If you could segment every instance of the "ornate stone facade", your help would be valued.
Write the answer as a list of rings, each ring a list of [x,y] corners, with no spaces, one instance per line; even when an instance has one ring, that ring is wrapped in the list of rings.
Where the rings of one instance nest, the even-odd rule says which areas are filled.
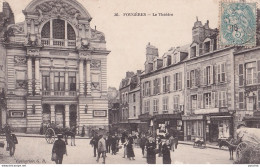
[[[17,131],[21,131],[29,133],[39,133],[41,122],[45,125],[53,121],[60,127],[66,127],[79,126],[79,133],[81,129],[85,124],[87,134],[93,130],[103,129],[108,130],[108,118],[92,114],[97,111],[108,112],[107,91],[107,56],[109,53],[105,46],[105,35],[97,30],[93,31],[90,26],[91,17],[85,8],[75,0],[33,0],[23,11],[25,18],[24,22],[9,26],[6,35],[6,47],[9,51],[6,59],[8,79],[8,99],[7,103],[8,109],[8,123]],[[24,117],[18,118],[11,115],[14,111],[24,112]]]

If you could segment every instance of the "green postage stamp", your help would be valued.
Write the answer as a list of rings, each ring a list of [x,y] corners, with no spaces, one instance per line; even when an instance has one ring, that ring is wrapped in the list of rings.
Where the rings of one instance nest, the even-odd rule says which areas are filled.
[[[257,15],[256,8],[257,4],[255,3],[232,2],[220,2],[220,44],[223,46],[246,46],[250,47],[256,45],[256,25]]]

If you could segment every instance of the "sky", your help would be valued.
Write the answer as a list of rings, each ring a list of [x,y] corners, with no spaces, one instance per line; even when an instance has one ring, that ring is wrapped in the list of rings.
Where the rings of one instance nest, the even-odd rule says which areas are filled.
[[[144,70],[145,54],[146,46],[149,42],[158,48],[160,57],[172,47],[180,46],[191,43],[192,37],[191,35],[193,26],[197,16],[200,21],[204,24],[208,20],[211,28],[218,28],[218,14],[219,4],[218,0],[77,0],[83,5],[93,18],[90,24],[93,29],[96,25],[97,29],[105,34],[107,45],[107,49],[112,52],[108,55],[108,86],[119,88],[120,82],[125,77],[125,73],[128,71]],[[24,16],[21,10],[24,10],[31,0],[5,0],[5,1],[9,3],[15,15],[15,22],[24,22]],[[174,16],[123,16],[123,13],[137,13],[135,12],[151,14],[156,13],[172,13]],[[115,13],[119,13],[120,16],[114,16]],[[4,0],[0,0],[1,4]]]

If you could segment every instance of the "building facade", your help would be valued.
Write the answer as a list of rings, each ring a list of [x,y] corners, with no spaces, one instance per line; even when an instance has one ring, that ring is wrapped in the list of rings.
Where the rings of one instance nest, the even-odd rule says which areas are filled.
[[[145,69],[146,69],[145,74],[141,75],[141,80],[142,114],[140,117],[141,121],[144,116],[149,114],[150,119],[146,120],[144,118],[143,122],[147,121],[147,126],[150,126],[149,132],[154,135],[164,135],[167,133],[177,135],[183,141],[183,129],[182,118],[181,116],[184,110],[185,99],[184,95],[185,91],[184,86],[184,69],[185,67],[183,61],[187,58],[188,54],[188,45],[180,47],[172,48],[167,52],[160,58],[155,55],[151,62],[151,66],[146,62]],[[148,44],[147,49],[147,62],[150,62],[149,57],[150,57],[149,53],[151,53],[150,49],[154,50],[154,47]]]
[[[3,5],[2,12],[0,12],[0,128],[2,128],[6,123],[7,118],[6,107],[6,90],[7,86],[6,77],[6,49],[4,45],[6,41],[6,33],[5,33],[7,28],[10,24],[14,24],[14,15],[11,8],[7,2],[3,2]]]
[[[23,11],[26,21],[10,26],[7,31],[8,35],[7,42],[5,46],[7,50],[7,80],[8,84],[7,95],[8,122],[14,130],[30,133],[39,132],[41,123],[46,124],[53,121],[59,127],[64,127],[79,126],[79,131],[81,131],[82,125],[86,125],[86,134],[93,130],[100,129],[108,130],[108,114],[107,85],[107,56],[109,52],[106,48],[106,43],[104,34],[90,27],[91,16],[84,7],[75,0],[33,0]]]
[[[235,54],[235,101],[236,107],[235,127],[241,124],[248,126],[246,127],[260,128],[260,58],[259,53],[260,55],[260,50],[259,46],[254,48],[238,50]]]

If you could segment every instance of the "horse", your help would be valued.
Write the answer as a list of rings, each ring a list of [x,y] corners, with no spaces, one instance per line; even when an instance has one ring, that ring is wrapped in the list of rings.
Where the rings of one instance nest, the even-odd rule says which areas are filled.
[[[233,153],[235,149],[236,151],[237,146],[241,141],[242,137],[236,140],[233,138],[231,137],[227,140],[220,140],[218,144],[220,149],[222,149],[220,148],[224,146],[228,147],[230,155],[230,160],[233,160]]]

